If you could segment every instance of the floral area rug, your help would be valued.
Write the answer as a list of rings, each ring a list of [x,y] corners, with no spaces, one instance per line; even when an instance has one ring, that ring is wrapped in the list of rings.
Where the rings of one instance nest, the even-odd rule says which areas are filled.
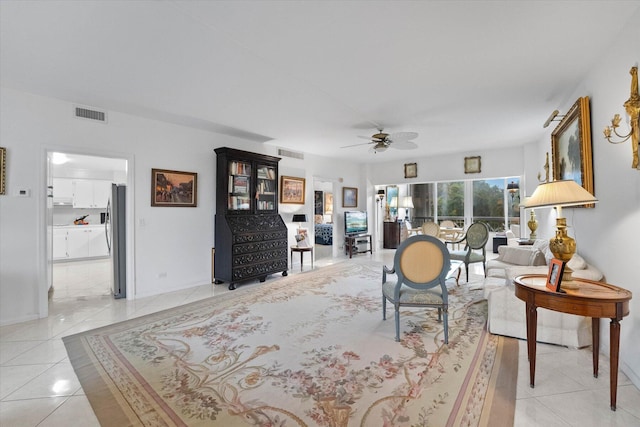
[[[201,301],[64,338],[70,359],[101,425],[108,426],[436,426],[512,425],[517,371],[517,341],[486,333],[487,306],[481,290],[471,291],[467,285],[450,280],[449,345],[444,345],[442,324],[437,321],[437,310],[408,308],[401,311],[401,342],[394,342],[393,307],[388,307],[388,320],[382,321],[381,264],[344,262],[310,272],[271,279],[267,282]]]

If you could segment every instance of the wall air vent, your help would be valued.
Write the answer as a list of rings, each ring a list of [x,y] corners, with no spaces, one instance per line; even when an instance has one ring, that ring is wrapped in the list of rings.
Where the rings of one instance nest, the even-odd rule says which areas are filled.
[[[74,107],[75,113],[75,117],[85,119],[93,120],[101,122],[106,123],[107,119],[107,115],[106,112],[76,106]]]
[[[278,148],[278,152],[277,150],[279,156],[287,157],[304,160],[304,155],[302,152],[298,152],[285,149],[281,148]]]

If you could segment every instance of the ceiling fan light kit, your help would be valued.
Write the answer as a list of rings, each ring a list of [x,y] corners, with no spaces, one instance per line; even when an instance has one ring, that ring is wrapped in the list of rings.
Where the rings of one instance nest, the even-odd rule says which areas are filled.
[[[346,148],[364,145],[371,145],[369,152],[374,154],[386,151],[388,147],[404,150],[414,149],[418,146],[411,140],[418,137],[418,133],[414,132],[401,132],[390,134],[383,132],[383,129],[378,129],[378,133],[374,134],[369,137],[360,137],[371,140],[366,143],[350,145],[341,147],[342,148]]]

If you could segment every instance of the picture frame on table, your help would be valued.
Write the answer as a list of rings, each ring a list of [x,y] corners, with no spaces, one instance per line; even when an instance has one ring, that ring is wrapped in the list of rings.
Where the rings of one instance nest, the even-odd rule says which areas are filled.
[[[554,258],[549,261],[549,269],[546,282],[546,287],[551,290],[555,292],[561,292],[561,284],[565,266],[565,262],[564,261]]]
[[[151,172],[151,206],[160,207],[197,207],[197,173],[153,168]]]
[[[353,187],[343,187],[342,202],[342,207],[353,208],[357,207],[358,203],[358,189]]]
[[[305,204],[305,178],[286,176],[281,176],[280,191],[280,203],[289,204]]]
[[[590,131],[591,127],[590,120],[589,97],[585,96],[578,99],[569,110],[551,134],[553,174],[553,180],[573,180],[594,196],[593,173],[592,146]],[[582,207],[593,208],[596,204],[588,204],[572,207]]]
[[[465,174],[474,173],[480,173],[481,171],[481,156],[472,156],[470,157],[465,157],[464,160],[464,172]]]

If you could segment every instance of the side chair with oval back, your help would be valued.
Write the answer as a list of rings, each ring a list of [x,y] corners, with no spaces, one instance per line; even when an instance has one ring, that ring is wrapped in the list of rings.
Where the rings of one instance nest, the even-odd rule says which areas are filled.
[[[438,308],[438,321],[443,321],[444,331],[444,342],[448,344],[448,293],[446,283],[446,278],[450,268],[449,252],[443,242],[434,236],[424,235],[416,235],[408,238],[402,242],[395,253],[393,269],[383,266],[382,288],[383,320],[386,320],[386,301],[388,300],[394,305],[395,313],[395,340],[400,342],[400,323],[399,312],[400,306]],[[395,283],[387,281],[387,274],[394,274],[398,277]]]
[[[487,225],[483,223],[477,222],[469,226],[464,236],[459,239],[459,242],[466,241],[464,249],[465,250],[449,251],[450,259],[464,262],[466,274],[466,281],[469,282],[469,264],[481,262],[483,263],[483,271],[486,278],[486,251],[485,247],[489,237],[489,230]],[[457,243],[455,242],[446,242],[449,243]]]

